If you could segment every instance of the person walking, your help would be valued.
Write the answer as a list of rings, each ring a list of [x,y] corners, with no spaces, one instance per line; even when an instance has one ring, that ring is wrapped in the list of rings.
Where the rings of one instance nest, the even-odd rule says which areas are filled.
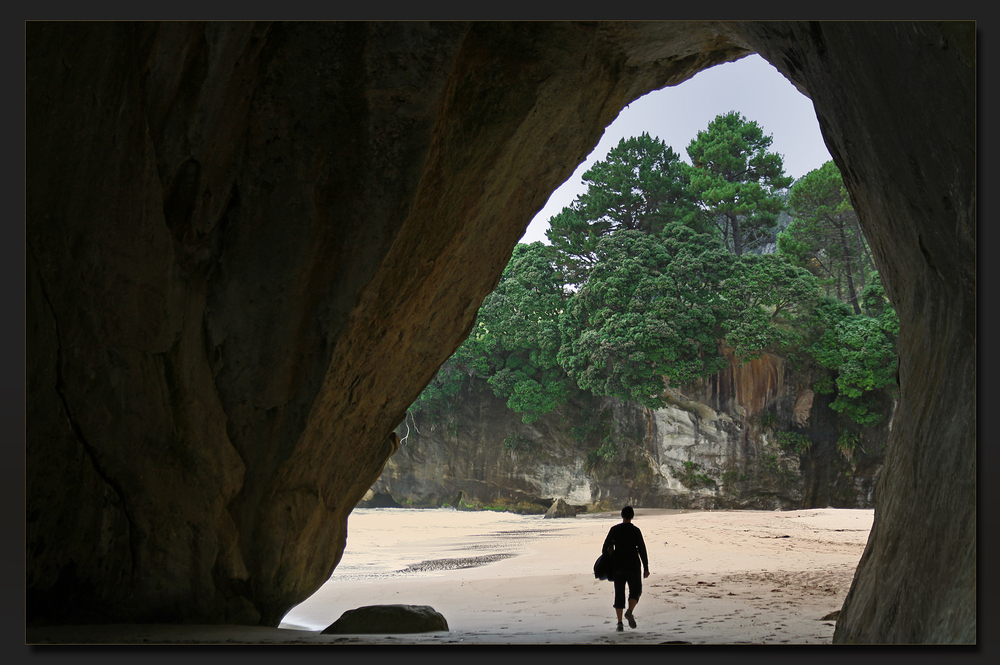
[[[640,529],[631,523],[634,516],[634,509],[630,506],[625,506],[621,512],[623,522],[610,528],[601,552],[611,556],[611,570],[615,593],[613,606],[616,610],[617,622],[616,631],[623,631],[623,611],[625,607],[625,585],[628,584],[628,609],[624,613],[624,618],[628,621],[630,628],[637,628],[633,612],[642,592],[642,579],[650,576],[647,552]]]

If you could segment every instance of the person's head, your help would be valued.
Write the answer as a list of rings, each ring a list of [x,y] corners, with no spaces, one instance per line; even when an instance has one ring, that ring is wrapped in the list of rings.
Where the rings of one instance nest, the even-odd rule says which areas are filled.
[[[634,509],[630,506],[626,506],[622,509],[621,514],[623,520],[627,521],[631,521],[634,517]]]

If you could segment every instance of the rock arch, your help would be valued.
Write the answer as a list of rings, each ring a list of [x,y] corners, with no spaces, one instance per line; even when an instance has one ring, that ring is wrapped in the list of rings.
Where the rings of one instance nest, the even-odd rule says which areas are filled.
[[[26,30],[27,174],[27,609],[29,622],[199,621],[273,624],[327,579],[343,552],[347,516],[398,444],[391,433],[408,405],[464,336],[531,216],[592,148],[621,108],[647,91],[678,83],[707,67],[758,52],[812,98],[827,145],[843,174],[901,320],[900,360],[901,402],[878,494],[875,525],[836,629],[837,642],[972,642],[976,638],[975,263],[975,26],[970,23],[820,22],[669,22],[443,23],[29,23]]]

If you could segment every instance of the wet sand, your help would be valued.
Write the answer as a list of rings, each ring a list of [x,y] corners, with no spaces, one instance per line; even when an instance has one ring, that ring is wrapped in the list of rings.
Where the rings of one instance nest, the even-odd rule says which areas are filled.
[[[181,644],[461,644],[530,645],[643,644],[830,644],[836,620],[824,618],[841,608],[871,528],[873,510],[822,509],[798,511],[668,511],[637,509],[634,523],[642,530],[649,554],[651,571],[635,613],[638,628],[616,633],[612,583],[593,579],[592,567],[608,529],[621,519],[612,513],[546,521],[534,533],[508,534],[518,539],[517,551],[501,554],[459,556],[416,563],[432,574],[375,583],[361,580],[328,584],[288,614],[282,628],[227,626],[59,626],[26,630],[26,643]],[[295,624],[330,625],[346,610],[366,605],[394,603],[432,606],[446,617],[450,631],[424,634],[323,635],[317,630],[294,629]]]

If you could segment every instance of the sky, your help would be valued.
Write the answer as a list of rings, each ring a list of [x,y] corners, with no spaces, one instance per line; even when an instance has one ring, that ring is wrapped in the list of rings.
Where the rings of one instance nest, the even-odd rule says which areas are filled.
[[[546,204],[531,222],[520,242],[548,241],[544,235],[550,219],[586,190],[581,177],[596,162],[602,160],[621,139],[647,133],[664,141],[686,162],[691,164],[685,148],[718,115],[735,110],[751,121],[756,121],[765,134],[774,138],[770,150],[782,155],[786,174],[798,178],[832,159],[823,141],[812,103],[761,56],[754,54],[733,63],[726,63],[704,70],[682,84],[649,93],[631,103],[606,130],[598,145],[567,181],[551,195]]]

